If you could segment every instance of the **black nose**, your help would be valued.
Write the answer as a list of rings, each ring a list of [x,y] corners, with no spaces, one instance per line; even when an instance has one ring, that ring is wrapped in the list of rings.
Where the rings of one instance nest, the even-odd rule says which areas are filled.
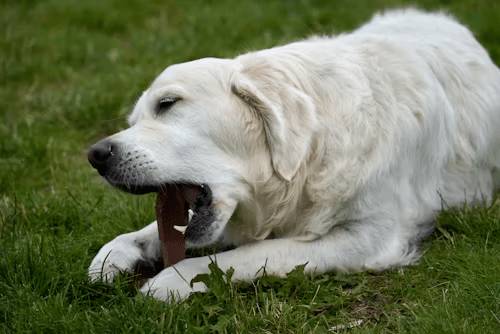
[[[112,157],[116,155],[116,145],[112,142],[108,140],[102,140],[90,147],[88,154],[88,159],[90,163],[94,168],[98,170],[101,175],[105,173],[109,167]]]

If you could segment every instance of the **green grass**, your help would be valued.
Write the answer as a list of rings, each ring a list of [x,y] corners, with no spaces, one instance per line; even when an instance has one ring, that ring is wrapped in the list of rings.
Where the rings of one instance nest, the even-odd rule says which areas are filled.
[[[121,193],[104,184],[86,162],[85,151],[90,143],[125,126],[125,116],[142,90],[166,65],[206,56],[230,57],[248,50],[263,48],[316,34],[327,34],[351,29],[368,19],[375,10],[406,4],[402,1],[188,1],[75,1],[18,1],[0,2],[0,195],[0,330],[6,332],[102,332],[277,333],[327,332],[332,326],[363,320],[359,326],[344,330],[356,333],[500,333],[500,201],[491,207],[448,211],[439,216],[437,230],[423,246],[425,253],[418,265],[400,270],[349,275],[329,274],[311,277],[296,269],[286,280],[265,277],[251,284],[227,284],[217,268],[207,280],[212,292],[194,296],[180,304],[168,305],[140,296],[125,276],[113,286],[87,283],[86,268],[100,246],[120,233],[137,229],[153,219],[153,197],[137,197]],[[500,60],[500,3],[485,0],[421,1],[418,6],[430,9],[447,8],[471,28],[498,64]]]

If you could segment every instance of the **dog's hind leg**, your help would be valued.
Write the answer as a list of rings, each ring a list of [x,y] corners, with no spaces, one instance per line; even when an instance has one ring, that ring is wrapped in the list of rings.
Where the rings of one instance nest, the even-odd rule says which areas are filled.
[[[103,246],[90,264],[88,271],[89,278],[93,281],[103,280],[111,283],[120,272],[125,272],[134,273],[138,270],[143,271],[149,271],[148,268],[155,267],[155,263],[160,259],[160,244],[157,225],[156,221],[137,231],[120,235]]]

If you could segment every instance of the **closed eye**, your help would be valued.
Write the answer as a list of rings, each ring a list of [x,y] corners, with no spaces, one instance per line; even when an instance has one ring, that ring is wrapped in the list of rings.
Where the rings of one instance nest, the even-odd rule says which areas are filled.
[[[175,103],[181,99],[182,98],[176,97],[162,97],[158,102],[156,110],[156,113],[159,114],[163,113],[169,110]]]

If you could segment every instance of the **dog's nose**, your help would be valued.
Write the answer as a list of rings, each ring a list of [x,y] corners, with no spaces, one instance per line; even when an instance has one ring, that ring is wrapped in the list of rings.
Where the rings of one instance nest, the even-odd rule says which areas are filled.
[[[116,145],[112,142],[108,140],[102,140],[90,147],[88,154],[88,159],[90,163],[94,168],[98,170],[101,175],[105,173],[111,159],[116,153]]]

